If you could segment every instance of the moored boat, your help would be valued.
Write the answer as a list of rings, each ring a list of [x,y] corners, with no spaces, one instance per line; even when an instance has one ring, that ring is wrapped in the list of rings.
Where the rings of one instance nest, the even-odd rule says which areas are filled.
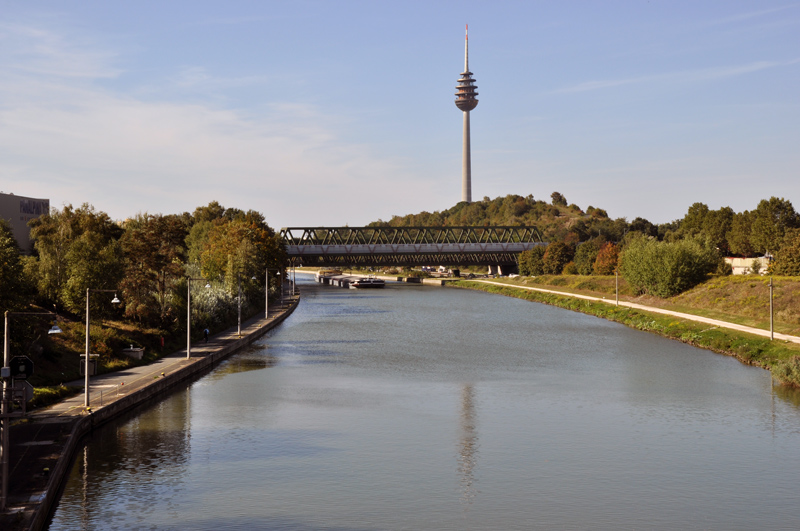
[[[383,288],[385,285],[385,281],[381,279],[373,277],[362,277],[350,283],[350,287],[355,289],[374,288]]]

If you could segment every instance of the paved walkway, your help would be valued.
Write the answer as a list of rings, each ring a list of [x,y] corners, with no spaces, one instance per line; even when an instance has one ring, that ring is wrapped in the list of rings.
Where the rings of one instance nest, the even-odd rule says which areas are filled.
[[[197,373],[254,341],[278,324],[297,306],[298,298],[287,297],[284,304],[271,306],[268,321],[263,314],[243,323],[241,337],[236,326],[212,337],[207,342],[201,341],[192,344],[191,359],[186,359],[186,349],[175,352],[150,364],[92,377],[90,381],[90,409],[84,407],[85,393],[80,394],[46,408],[29,413],[26,420],[12,425],[10,435],[11,440],[9,482],[9,494],[6,510],[0,516],[0,531],[42,529],[48,507],[57,497],[57,491],[63,476],[69,472],[72,459],[70,448],[79,442],[74,440],[80,424],[95,425],[106,421],[150,400],[185,381],[190,381],[197,377]],[[79,380],[69,384],[84,387],[84,380]]]
[[[700,322],[723,328],[731,329],[766,337],[770,337],[770,331],[723,321],[690,314],[672,311],[625,301],[619,301],[617,305],[634,309],[678,317],[684,319]],[[473,280],[471,281],[500,286],[577,298],[587,300],[615,305],[617,304],[616,300],[545,289],[484,280]],[[800,337],[774,332],[774,338],[797,343],[800,343]]]

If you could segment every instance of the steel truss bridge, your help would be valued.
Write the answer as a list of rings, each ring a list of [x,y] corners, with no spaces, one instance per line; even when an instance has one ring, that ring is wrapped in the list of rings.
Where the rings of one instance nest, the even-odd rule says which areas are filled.
[[[512,226],[495,226],[491,227],[302,227],[282,228],[280,234],[284,241],[290,259],[305,266],[396,266],[441,265],[459,266],[476,265],[516,265],[518,254],[539,245],[545,245],[536,227]]]

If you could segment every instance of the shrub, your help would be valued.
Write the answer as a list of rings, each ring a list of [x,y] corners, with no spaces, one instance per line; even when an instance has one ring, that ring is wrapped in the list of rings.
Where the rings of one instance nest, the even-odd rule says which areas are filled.
[[[620,270],[626,281],[639,293],[646,293],[661,297],[669,297],[682,292],[703,281],[709,273],[715,270],[719,262],[718,252],[701,240],[689,239],[672,242],[660,242],[642,236],[632,239],[626,246],[620,257]]]

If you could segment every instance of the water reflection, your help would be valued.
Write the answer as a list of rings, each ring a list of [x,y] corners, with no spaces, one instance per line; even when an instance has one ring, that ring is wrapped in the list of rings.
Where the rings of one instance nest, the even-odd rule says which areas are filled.
[[[71,471],[59,507],[65,518],[53,521],[49,530],[75,530],[75,522],[80,522],[81,529],[100,529],[106,524],[111,525],[107,517],[119,510],[118,504],[134,508],[137,514],[133,521],[145,518],[164,495],[171,499],[182,489],[191,447],[191,431],[189,421],[189,392],[183,391],[160,403],[150,410],[131,419],[120,419],[107,426],[90,439]]]
[[[773,385],[773,393],[779,398],[789,404],[797,408],[800,408],[800,389],[798,389],[780,385]]]
[[[265,369],[271,367],[275,366],[278,362],[277,358],[272,355],[268,348],[261,346],[252,346],[248,350],[237,356],[228,359],[224,361],[213,371],[207,377],[212,380],[218,380],[232,374]]]
[[[458,460],[459,464],[458,469],[460,476],[461,502],[467,506],[471,505],[477,493],[475,474],[475,468],[477,464],[479,441],[477,433],[474,390],[473,386],[468,384],[461,389],[460,436]]]

